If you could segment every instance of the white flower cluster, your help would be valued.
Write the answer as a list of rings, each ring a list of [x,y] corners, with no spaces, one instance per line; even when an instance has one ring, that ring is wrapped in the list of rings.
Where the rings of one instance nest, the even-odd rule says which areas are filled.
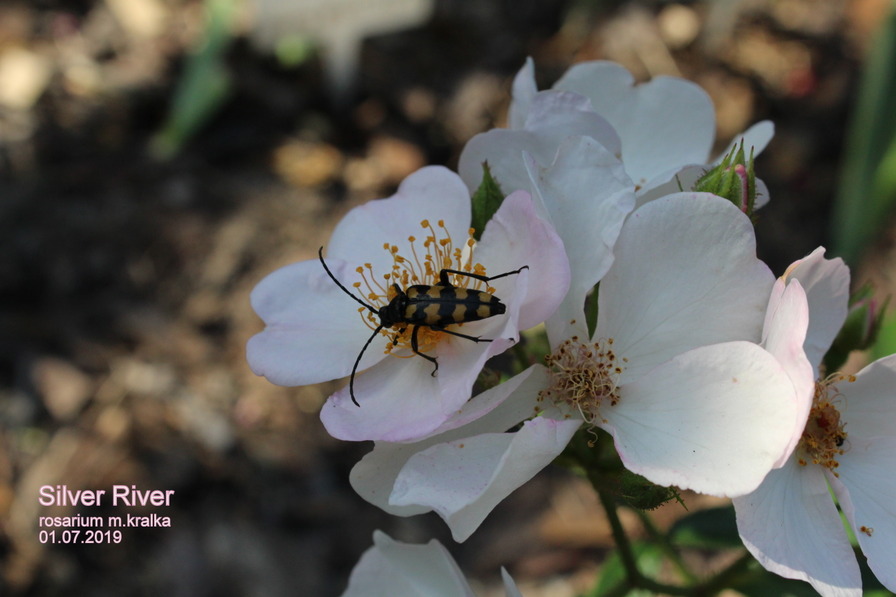
[[[389,513],[405,516],[434,511],[444,519],[457,542],[468,538],[497,504],[560,455],[579,429],[608,431],[624,466],[653,483],[733,498],[742,541],[764,567],[780,575],[809,581],[822,595],[862,595],[860,571],[838,505],[879,581],[896,590],[896,357],[881,359],[854,376],[821,375],[821,362],[847,317],[850,272],[840,259],[827,260],[821,247],[777,278],[757,256],[751,218],[730,199],[688,189],[713,163],[714,111],[708,96],[693,83],[664,76],[638,86],[624,68],[604,61],[574,65],[551,90],[537,91],[530,60],[514,80],[509,127],[474,136],[461,155],[458,175],[442,167],[426,167],[408,177],[394,196],[353,209],[335,229],[324,256],[270,273],[252,293],[252,304],[267,326],[247,344],[251,368],[278,385],[302,385],[351,376],[351,384],[329,398],[320,415],[330,434],[343,440],[375,440],[374,449],[352,470],[351,484],[362,497]],[[551,348],[544,361],[472,398],[472,387],[487,360],[519,342],[520,332],[542,323]],[[380,535],[353,575],[348,595],[362,575],[371,596],[376,582],[395,582],[394,575],[370,572],[374,557],[384,560],[379,570],[411,561],[408,550]],[[507,196],[480,234],[471,229],[471,195],[481,184],[484,163]],[[772,137],[772,125],[761,122],[735,141],[759,153]],[[765,185],[755,179],[756,208],[769,199]],[[589,327],[585,304],[597,300],[597,324]],[[455,582],[453,561],[441,560],[447,582]],[[429,545],[425,557],[441,558],[444,547]],[[508,595],[517,591],[507,576]]]

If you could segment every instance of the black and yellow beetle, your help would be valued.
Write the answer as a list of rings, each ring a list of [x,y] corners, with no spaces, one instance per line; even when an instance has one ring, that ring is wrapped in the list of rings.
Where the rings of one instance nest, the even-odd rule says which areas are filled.
[[[378,309],[368,304],[347,289],[333,274],[324,260],[321,247],[319,251],[319,259],[326,272],[336,285],[357,302],[379,317],[379,323],[362,348],[352,368],[349,388],[352,401],[356,406],[360,406],[355,397],[353,388],[354,378],[362,356],[372,341],[382,329],[400,326],[393,340],[393,345],[398,343],[398,338],[409,326],[413,327],[411,334],[411,348],[414,353],[433,363],[434,369],[431,375],[435,376],[438,369],[438,359],[420,352],[418,342],[418,330],[423,327],[477,342],[489,342],[493,340],[467,335],[446,328],[450,325],[481,320],[505,313],[506,307],[498,297],[484,291],[455,287],[448,279],[449,274],[461,275],[488,283],[494,280],[519,273],[528,266],[490,277],[478,274],[450,269],[440,269],[438,285],[413,285],[403,290],[396,284],[392,285],[395,295],[389,303]]]

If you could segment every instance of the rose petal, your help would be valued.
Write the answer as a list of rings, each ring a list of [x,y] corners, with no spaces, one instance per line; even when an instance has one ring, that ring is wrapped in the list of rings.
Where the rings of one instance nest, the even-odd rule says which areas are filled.
[[[743,142],[744,150],[748,158],[752,150],[755,157],[763,151],[774,136],[775,129],[773,121],[764,120],[754,124],[748,129],[735,137],[713,162],[713,164],[721,163],[722,158]]]
[[[782,278],[799,280],[807,295],[810,313],[808,334],[805,345],[805,351],[817,375],[821,362],[840,330],[846,319],[848,310],[850,277],[849,269],[840,257],[830,260],[824,258],[825,248],[819,247],[806,257],[795,262],[789,266]]]
[[[839,477],[832,479],[832,484],[841,502],[845,502],[840,484],[847,490],[851,508],[844,508],[859,544],[878,580],[891,590],[896,590],[896,570],[893,565],[893,556],[896,552],[896,501],[892,500],[896,493],[896,437],[880,437],[873,440],[862,439],[849,435],[846,453],[838,458],[840,465],[837,470]]]
[[[508,121],[509,129],[523,129],[525,125],[533,100],[538,91],[534,75],[534,62],[531,57],[527,57],[526,61],[515,77],[512,86],[512,100],[509,108]]]
[[[561,453],[582,422],[578,420],[560,421],[540,417],[524,423],[522,428],[514,433],[500,433],[482,434],[436,445],[416,454],[409,459],[396,480],[390,503],[399,506],[419,504],[429,506],[446,521],[456,541],[464,541],[470,536],[494,507],[514,490],[529,480]]]
[[[805,293],[798,280],[794,280],[787,284],[782,280],[778,280],[773,287],[763,332],[763,347],[779,361],[793,384],[797,408],[795,418],[795,427],[788,447],[775,464],[776,468],[784,464],[800,441],[813,401],[815,390],[815,374],[803,348],[807,329],[810,324],[809,307]]]
[[[868,439],[879,437],[896,437],[896,401],[894,397],[896,385],[896,355],[890,355],[872,363],[857,373],[855,382],[841,381],[837,383],[837,388],[842,395],[844,413],[847,423],[846,430],[850,439],[857,437]]]
[[[412,254],[408,237],[417,236],[419,247],[429,232],[420,225],[421,221],[428,220],[434,228],[441,219],[457,247],[467,241],[471,217],[470,195],[463,183],[455,173],[441,166],[427,166],[406,177],[394,195],[386,199],[368,202],[349,211],[335,228],[326,251],[327,258],[342,259],[356,267],[369,262],[376,277],[390,272],[393,264],[392,254],[383,248],[384,243],[397,246],[401,255],[410,258]],[[362,278],[352,272],[349,278],[341,280],[348,286]]]
[[[326,429],[333,437],[347,441],[380,440],[399,441],[420,437],[429,433],[446,419],[445,397],[440,394],[437,378],[431,375],[433,368],[429,362],[418,357],[402,359],[392,357],[385,359],[375,367],[357,375],[354,386],[355,394],[360,406],[351,403],[348,386],[332,395],[321,410],[321,419]]]
[[[797,407],[792,383],[775,358],[757,345],[746,342],[733,342],[698,348],[678,356],[621,388],[618,404],[604,406],[599,414],[608,422],[598,424],[613,435],[619,455],[627,468],[660,485],[675,485],[708,494],[727,496],[741,495],[755,489],[788,446],[794,430]]]
[[[539,365],[535,365],[516,376],[474,397],[456,413],[430,435],[415,442],[406,443],[376,442],[373,450],[363,457],[351,471],[350,480],[354,489],[361,497],[393,515],[408,516],[429,511],[430,507],[422,507],[418,505],[396,506],[388,502],[398,474],[411,456],[437,444],[486,433],[504,432],[534,414],[538,405],[538,391],[546,386],[548,377],[547,370]]]
[[[554,312],[566,294],[570,281],[569,265],[564,244],[551,225],[537,215],[533,201],[527,193],[519,192],[507,197],[484,231],[475,253],[476,260],[488,264],[488,274],[492,276],[517,269],[525,265],[529,267],[518,275],[496,280],[493,285],[498,291],[514,283],[517,288],[524,281],[525,294],[519,304],[518,330],[524,330],[542,322]],[[500,297],[507,296],[501,293],[495,294]]]
[[[268,275],[253,290],[250,297],[253,308],[266,323],[266,329],[250,339],[247,345],[247,359],[253,371],[280,385],[292,386],[323,382],[348,375],[358,352],[371,333],[358,313],[359,305],[344,294],[329,278],[317,260],[309,260],[284,267]],[[371,351],[362,358],[362,367],[369,367],[382,358],[381,351]],[[345,275],[346,263],[335,261],[328,265],[337,277]]]
[[[602,146],[589,137],[571,137],[562,144],[554,161],[548,168],[542,168],[530,158],[527,166],[536,198],[566,246],[571,272],[571,286],[562,305],[547,323],[549,336],[554,344],[573,335],[585,333],[584,306],[586,295],[608,270],[613,261],[613,248],[625,218],[634,207],[634,185],[625,173],[622,163]]]
[[[525,127],[519,130],[495,129],[474,136],[466,145],[459,159],[458,172],[471,191],[476,191],[482,180],[482,164],[487,162],[493,176],[506,195],[518,190],[531,191],[523,157],[524,151],[533,156],[541,164],[551,163],[560,144],[570,136],[590,136],[613,153],[617,153],[619,146],[618,136],[609,124],[592,110],[588,100],[576,94],[552,91],[538,93],[532,100]]]
[[[807,581],[824,596],[860,597],[862,593],[859,568],[820,468],[813,466],[798,466],[793,458],[787,465],[770,473],[760,487],[750,494],[733,500],[737,516],[738,529],[746,547],[766,569],[783,577]]]
[[[522,595],[511,576],[504,567],[501,568],[502,580],[503,580],[507,597],[522,597]]]
[[[707,162],[715,134],[715,119],[713,105],[708,95],[697,84],[681,79],[659,76],[646,83],[636,85],[633,77],[626,69],[614,63],[597,61],[575,64],[555,83],[554,88],[578,93],[590,99],[594,110],[609,121],[622,141],[622,160],[629,175],[640,188],[650,188],[667,181],[682,165]]]
[[[397,595],[412,597],[475,597],[463,574],[446,549],[436,539],[422,545],[396,542],[380,531],[374,531],[374,546],[366,551],[352,571],[347,589],[341,597],[393,597]]]
[[[597,337],[614,339],[614,352],[628,360],[621,382],[634,378],[666,360],[691,348],[734,340],[758,341],[770,291],[775,279],[767,266],[756,258],[754,232],[750,220],[728,201],[712,195],[701,193],[680,193],[651,202],[629,215],[614,249],[615,262],[600,284]]]

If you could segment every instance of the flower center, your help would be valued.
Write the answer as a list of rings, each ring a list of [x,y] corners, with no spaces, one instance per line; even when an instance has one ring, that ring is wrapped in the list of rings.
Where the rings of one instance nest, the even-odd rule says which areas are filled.
[[[403,255],[397,245],[385,242],[382,248],[390,254],[392,265],[388,272],[374,272],[372,264],[367,263],[355,269],[361,276],[361,280],[353,284],[374,308],[380,309],[398,296],[395,285],[403,292],[411,285],[433,286],[439,284],[441,270],[448,269],[472,273],[482,276],[486,276],[486,267],[472,260],[475,247],[474,229],[469,229],[467,238],[462,245],[456,246],[443,221],[439,220],[435,227],[427,219],[419,222],[425,233],[422,243],[414,235],[407,237],[409,254]],[[415,327],[420,328],[417,334],[418,351],[422,352],[431,351],[445,334],[425,326],[415,326],[400,322],[390,327],[381,329],[380,333],[388,339],[384,353],[391,354],[399,348],[411,348],[411,339]],[[474,278],[449,273],[448,279],[452,286],[494,293],[495,289]],[[373,330],[381,325],[376,313],[360,307],[359,312],[366,325]],[[395,356],[412,357],[412,354]]]
[[[588,424],[605,423],[606,419],[601,416],[600,409],[603,404],[614,406],[619,402],[618,379],[624,368],[618,364],[628,362],[625,358],[620,359],[612,349],[613,339],[601,339],[592,343],[583,343],[576,335],[561,343],[554,352],[546,357],[546,363],[551,373],[550,385],[539,393],[539,400],[549,400],[558,405],[564,404],[578,410]]]
[[[809,416],[797,450],[797,461],[802,466],[806,466],[809,462],[826,467],[837,476],[836,469],[840,465],[836,458],[844,453],[848,448],[846,441],[847,436],[837,404],[840,400],[841,396],[835,384],[843,379],[851,382],[855,380],[854,376],[835,373],[816,383],[815,394]]]

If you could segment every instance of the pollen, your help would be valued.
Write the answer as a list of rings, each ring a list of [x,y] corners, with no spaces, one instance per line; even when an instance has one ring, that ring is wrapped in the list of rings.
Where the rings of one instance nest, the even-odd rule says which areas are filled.
[[[812,407],[801,439],[797,449],[797,462],[804,467],[811,463],[828,468],[838,477],[836,470],[839,466],[838,457],[844,454],[848,448],[846,425],[841,419],[840,407],[844,401],[835,384],[843,381],[851,382],[855,380],[854,376],[835,373],[816,383],[815,394]]]
[[[566,340],[551,354],[546,357],[546,362],[551,374],[551,381],[548,388],[539,392],[539,400],[548,400],[558,405],[564,405],[574,408],[580,412],[585,421],[593,425],[607,421],[600,413],[600,408],[616,406],[620,398],[618,384],[618,379],[624,368],[625,358],[620,359],[613,349],[613,338],[603,339],[590,343],[585,343],[575,336]]]
[[[355,270],[361,275],[361,281],[353,283],[373,306],[379,309],[389,304],[398,293],[396,287],[403,291],[414,285],[433,286],[439,284],[439,273],[445,269],[474,273],[483,276],[487,275],[485,266],[473,259],[476,244],[474,228],[467,229],[468,236],[457,244],[446,226],[444,220],[437,220],[435,227],[429,219],[420,221],[421,235],[409,235],[404,244],[383,243],[383,249],[389,256],[391,263],[386,272],[374,272],[371,264],[367,263]],[[390,328],[381,329],[380,333],[388,339],[385,349],[385,353],[401,356],[399,349],[411,347],[411,339],[414,329],[412,325],[398,324]],[[431,351],[446,334],[422,326],[417,335],[419,352]],[[489,287],[481,281],[467,276],[449,274],[448,279],[452,286],[495,293],[495,289]],[[379,321],[376,315],[368,310],[362,310],[361,315],[366,325],[372,330],[378,327]]]

